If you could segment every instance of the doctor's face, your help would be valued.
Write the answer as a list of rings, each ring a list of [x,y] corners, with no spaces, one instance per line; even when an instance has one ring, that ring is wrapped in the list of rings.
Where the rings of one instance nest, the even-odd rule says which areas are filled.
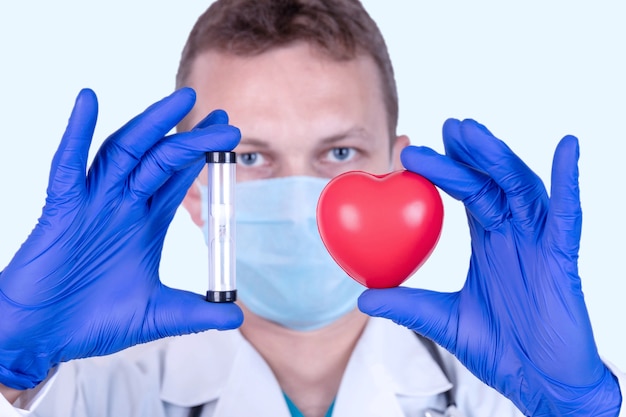
[[[362,56],[349,61],[336,61],[320,53],[304,42],[285,47],[271,50],[257,56],[243,57],[213,51],[202,54],[194,62],[188,83],[197,93],[196,105],[184,123],[187,128],[194,125],[213,109],[220,108],[228,112],[231,124],[241,128],[242,140],[235,150],[238,154],[237,181],[300,175],[330,178],[350,170],[363,170],[374,173],[383,173],[400,168],[399,151],[409,143],[407,137],[390,138],[386,111],[377,67],[369,56]]]
[[[184,131],[195,125],[211,111],[218,108],[228,111],[231,124],[241,129],[242,140],[235,150],[238,154],[237,180],[242,181],[299,175],[330,178],[350,170],[361,170],[376,174],[382,174],[401,167],[399,153],[409,142],[405,135],[390,139],[386,111],[377,68],[369,55],[348,61],[338,61],[328,58],[303,42],[250,57],[244,57],[218,52],[205,52],[194,61],[187,85],[195,89],[197,96],[195,107],[181,125]],[[201,198],[198,186],[191,186],[183,203],[195,224],[202,228]],[[199,182],[206,185],[207,177],[204,171],[198,178]]]

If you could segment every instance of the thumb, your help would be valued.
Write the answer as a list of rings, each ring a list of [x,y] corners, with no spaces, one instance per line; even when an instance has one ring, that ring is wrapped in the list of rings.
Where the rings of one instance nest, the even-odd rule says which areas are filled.
[[[359,309],[364,313],[374,317],[387,318],[420,334],[449,350],[454,346],[457,320],[455,312],[459,293],[443,293],[426,290],[403,287],[385,289],[369,289],[362,293],[358,300]]]
[[[154,304],[153,319],[146,327],[151,334],[146,335],[150,340],[167,336],[173,336],[200,332],[211,329],[227,330],[239,327],[243,321],[243,314],[239,306],[233,303],[215,303],[207,302],[202,295],[182,290],[161,286]]]

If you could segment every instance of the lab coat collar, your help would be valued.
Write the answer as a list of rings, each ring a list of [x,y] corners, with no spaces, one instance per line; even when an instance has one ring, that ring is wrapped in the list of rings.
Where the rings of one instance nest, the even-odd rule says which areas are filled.
[[[398,397],[428,397],[443,393],[450,389],[452,385],[425,347],[413,332],[386,319],[372,318],[355,348],[345,373],[335,404],[334,415],[341,416],[349,415],[398,417],[405,415],[398,401]]]
[[[190,407],[219,399],[218,407],[215,411],[214,417],[241,415],[258,415],[261,410],[263,415],[289,416],[282,392],[270,368],[254,348],[237,331],[209,332],[174,338],[165,354],[161,396],[162,400],[180,406]],[[385,319],[371,318],[355,348],[341,383],[335,405],[334,416],[350,415],[369,416],[382,415],[390,417],[403,415],[396,396],[431,396],[447,391],[452,386],[424,346],[412,332]]]
[[[238,331],[221,331],[212,330],[205,332],[172,338],[164,354],[160,397],[164,401],[178,406],[191,407],[209,402],[218,398],[233,366],[238,352],[244,339]]]
[[[219,399],[213,417],[224,417],[258,415],[262,407],[262,415],[282,416],[289,417],[290,415],[280,387],[272,371],[260,355],[243,337],[238,330],[221,332],[211,331],[199,334],[176,338],[169,346],[164,359],[164,370],[161,391],[161,399],[172,404],[185,407],[192,407]]]

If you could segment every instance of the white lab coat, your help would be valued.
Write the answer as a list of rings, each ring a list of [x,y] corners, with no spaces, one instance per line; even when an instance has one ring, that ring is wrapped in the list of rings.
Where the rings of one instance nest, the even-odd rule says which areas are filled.
[[[47,382],[34,399],[25,399],[32,411],[22,411],[11,406],[0,395],[0,417],[29,415],[39,417],[67,416],[94,417],[189,417],[190,407],[205,403],[202,416],[221,417],[257,416],[290,417],[280,388],[270,368],[254,348],[236,331],[209,331],[199,334],[165,339],[129,349],[114,355],[73,361],[61,365],[51,380]],[[370,319],[351,357],[336,398],[333,417],[388,417],[422,417],[427,406],[445,409],[443,393],[455,384],[457,405],[466,417],[513,417],[522,415],[511,402],[479,381],[450,355],[442,351],[450,377],[449,381],[423,345],[412,332],[385,319]]]

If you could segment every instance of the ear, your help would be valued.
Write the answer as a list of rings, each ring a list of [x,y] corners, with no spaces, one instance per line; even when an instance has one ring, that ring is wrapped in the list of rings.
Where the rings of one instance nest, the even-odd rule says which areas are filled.
[[[201,199],[201,194],[197,182],[194,182],[187,192],[187,193],[182,203],[183,206],[189,213],[193,222],[199,227],[203,227],[204,223],[201,212],[202,208]]]
[[[392,160],[391,161],[393,170],[400,170],[404,168],[401,162],[400,155],[402,151],[405,147],[409,146],[410,142],[409,137],[405,135],[401,135],[396,137],[396,139],[392,146],[391,152],[391,156]]]

